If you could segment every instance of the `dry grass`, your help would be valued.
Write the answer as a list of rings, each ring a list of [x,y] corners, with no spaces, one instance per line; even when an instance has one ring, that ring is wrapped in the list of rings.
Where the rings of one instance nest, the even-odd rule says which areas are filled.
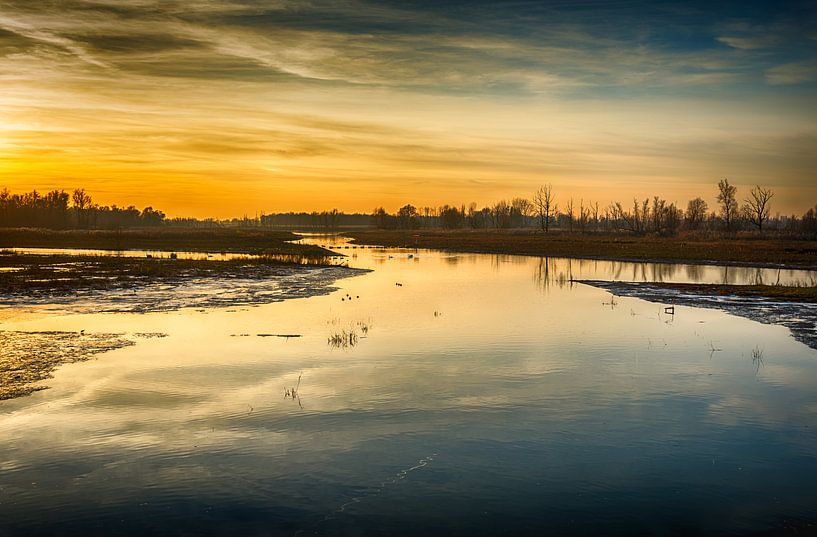
[[[65,248],[115,250],[141,250],[245,253],[252,254],[288,254],[304,256],[321,257],[333,254],[317,246],[288,243],[300,237],[290,232],[281,231],[229,228],[206,229],[190,228],[152,228],[146,229],[112,230],[79,230],[59,231],[39,229],[0,229],[0,248]]]
[[[793,302],[802,302],[817,303],[817,287],[811,286],[756,285],[701,284],[665,283],[651,285],[659,285],[663,288],[677,290],[683,292],[709,296],[735,296],[749,298],[762,298]]]
[[[40,255],[16,254],[0,256],[0,293],[16,293],[38,290],[61,291],[66,292],[78,289],[108,289],[116,287],[131,286],[161,280],[170,281],[188,278],[235,276],[254,277],[260,267],[297,264],[320,265],[330,263],[328,258],[290,256],[264,256],[246,259],[236,259],[221,261],[201,259],[170,259],[105,256]]]
[[[332,348],[344,349],[356,346],[360,337],[354,329],[349,330],[341,330],[332,334],[328,337],[327,344]]]
[[[381,246],[429,248],[463,252],[535,255],[540,256],[620,260],[688,262],[695,263],[723,263],[782,266],[817,269],[817,241],[751,238],[710,238],[695,236],[666,238],[650,236],[639,237],[626,234],[575,234],[554,232],[547,234],[530,230],[496,231],[446,230],[378,231],[349,232],[355,243]]]

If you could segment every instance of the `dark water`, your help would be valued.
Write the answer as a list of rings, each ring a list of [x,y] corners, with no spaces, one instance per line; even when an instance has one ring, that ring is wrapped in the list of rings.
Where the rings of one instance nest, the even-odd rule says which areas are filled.
[[[137,314],[64,314],[48,310],[3,310],[0,329],[168,333],[168,337],[152,339],[59,369],[46,390],[25,398],[0,402],[0,535],[597,535],[745,535],[781,532],[817,522],[817,352],[793,340],[785,328],[761,324],[717,311],[678,307],[674,316],[665,316],[658,305],[568,283],[572,277],[721,281],[724,268],[618,264],[405,251],[345,250],[354,266],[375,268],[374,272],[343,280],[334,294],[265,305]],[[727,269],[727,278],[749,281],[759,273],[749,269]],[[329,338],[343,332],[356,336],[343,345]],[[262,337],[270,333],[302,335],[298,338]],[[783,273],[792,280],[811,277],[806,273]],[[285,396],[285,389],[298,386],[295,398]]]

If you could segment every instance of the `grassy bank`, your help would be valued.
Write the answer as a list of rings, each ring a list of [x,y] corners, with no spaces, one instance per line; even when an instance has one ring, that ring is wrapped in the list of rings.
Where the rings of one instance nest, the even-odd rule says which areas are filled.
[[[160,228],[117,230],[75,230],[59,231],[39,229],[7,229],[0,229],[0,248],[64,248],[114,250],[146,250],[243,253],[254,254],[287,254],[314,257],[323,257],[333,254],[316,246],[289,243],[299,237],[291,232],[249,229],[219,228]]]
[[[817,287],[770,285],[733,285],[711,284],[693,284],[664,283],[655,285],[685,293],[715,296],[734,296],[748,298],[763,298],[784,301],[817,303]]]
[[[745,298],[769,299],[782,302],[817,303],[817,287],[801,286],[759,285],[702,284],[652,282],[645,284],[626,282],[611,282],[579,281],[579,283],[587,283],[591,285],[614,289],[626,286],[634,288],[643,287],[677,292],[686,295],[713,297],[722,297],[727,296]]]
[[[609,234],[605,235],[556,233],[545,234],[528,230],[503,232],[497,231],[445,231],[437,230],[393,231],[374,230],[348,233],[356,244],[440,249],[461,252],[511,254],[598,259],[759,265],[817,269],[817,242],[775,239],[716,239],[645,237]]]
[[[606,281],[585,280],[577,282],[603,289],[619,297],[632,297],[660,304],[665,308],[669,305],[720,310],[766,324],[777,324],[788,328],[795,339],[817,350],[817,306],[817,287],[807,287],[768,285],[683,284],[677,283]],[[680,311],[662,309],[664,313],[675,315],[689,315]]]

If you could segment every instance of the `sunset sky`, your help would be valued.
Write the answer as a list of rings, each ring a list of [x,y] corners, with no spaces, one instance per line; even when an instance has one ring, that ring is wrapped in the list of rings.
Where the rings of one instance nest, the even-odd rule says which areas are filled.
[[[817,202],[817,10],[814,2],[662,2],[576,0],[491,2],[226,1],[0,0],[0,185],[13,191],[85,187],[99,203],[160,207],[173,216],[224,217],[275,211],[337,209],[368,212],[380,204],[391,210],[408,202],[421,206],[528,196],[542,183],[552,183],[559,202],[570,196],[602,203],[658,194],[682,205],[699,194],[713,204],[718,178],[727,177],[738,186],[741,200],[751,184],[769,185],[777,192],[772,212],[801,213]]]

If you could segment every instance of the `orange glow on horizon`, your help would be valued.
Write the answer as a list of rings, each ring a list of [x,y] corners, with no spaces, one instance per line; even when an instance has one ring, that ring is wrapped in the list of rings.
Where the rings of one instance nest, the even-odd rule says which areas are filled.
[[[12,52],[0,57],[0,186],[15,191],[85,188],[99,204],[154,206],[170,215],[225,218],[260,213],[338,209],[348,212],[368,212],[380,205],[392,211],[408,202],[419,207],[476,202],[481,206],[518,196],[530,197],[539,185],[551,182],[561,205],[570,197],[606,204],[657,195],[683,206],[697,195],[713,204],[717,181],[725,176],[738,186],[741,200],[751,185],[761,184],[776,191],[772,211],[800,215],[817,201],[817,116],[810,68],[794,63],[771,67],[760,64],[744,78],[734,76],[735,69],[744,68],[746,39],[714,36],[719,48],[698,54],[620,42],[597,57],[582,47],[598,46],[589,30],[580,36],[559,26],[544,36],[557,41],[546,44],[514,37],[437,35],[440,51],[423,55],[424,36],[390,40],[373,32],[367,39],[340,29],[256,28],[227,25],[216,15],[242,9],[208,0],[213,19],[206,24],[187,21],[176,11],[159,20],[133,9],[133,20],[121,21],[98,4],[98,11],[10,8],[0,18],[0,39]],[[705,66],[709,74],[689,74],[690,66]],[[385,8],[378,16],[401,18]]]

